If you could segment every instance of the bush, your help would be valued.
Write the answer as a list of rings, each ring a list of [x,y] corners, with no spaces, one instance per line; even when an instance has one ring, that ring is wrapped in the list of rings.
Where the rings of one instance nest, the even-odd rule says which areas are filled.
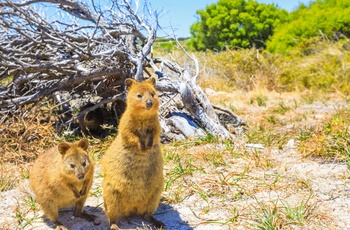
[[[286,20],[288,13],[286,10],[280,10],[277,6],[270,4],[259,3],[254,0],[221,0],[216,4],[208,5],[205,10],[198,10],[197,13],[200,17],[200,21],[191,26],[191,32],[192,36],[189,44],[197,50],[220,50],[228,48],[239,47],[246,48],[253,47],[258,48],[265,47],[265,42],[273,32],[274,28]]]
[[[276,28],[274,33],[267,42],[267,49],[271,52],[285,53],[305,43],[307,43],[310,38],[319,37],[325,40],[338,40],[350,36],[350,2],[347,0],[318,0],[313,2],[308,6],[301,4],[298,9],[293,12],[289,15],[288,22]]]

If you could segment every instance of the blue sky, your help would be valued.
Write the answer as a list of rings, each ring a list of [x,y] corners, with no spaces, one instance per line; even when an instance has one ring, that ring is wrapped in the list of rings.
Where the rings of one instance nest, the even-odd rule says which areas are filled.
[[[190,37],[190,26],[197,21],[196,11],[200,9],[205,9],[209,5],[213,3],[217,3],[219,0],[150,0],[152,8],[156,9],[161,12],[159,21],[164,31],[172,36],[172,32],[171,25],[175,31],[175,35],[180,38],[181,37]],[[280,8],[285,9],[289,11],[296,9],[299,4],[302,3],[308,4],[311,0],[257,0],[257,2],[264,3],[273,3],[277,4]],[[165,33],[158,29],[158,36],[166,36]]]

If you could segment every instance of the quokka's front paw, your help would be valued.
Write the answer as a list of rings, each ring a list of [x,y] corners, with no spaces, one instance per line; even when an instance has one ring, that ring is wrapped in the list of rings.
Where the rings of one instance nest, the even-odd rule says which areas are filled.
[[[146,148],[152,148],[153,144],[153,134],[151,133],[147,135],[146,140]]]

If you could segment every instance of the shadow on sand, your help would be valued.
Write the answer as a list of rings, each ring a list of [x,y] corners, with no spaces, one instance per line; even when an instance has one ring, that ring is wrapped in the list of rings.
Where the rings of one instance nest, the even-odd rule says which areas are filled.
[[[109,224],[103,209],[100,207],[95,207],[85,206],[84,209],[86,212],[94,215],[98,218],[101,223],[95,226],[93,222],[89,222],[84,219],[76,217],[73,217],[73,207],[68,208],[60,209],[59,214],[59,221],[66,227],[71,230],[109,230]],[[192,230],[193,228],[189,226],[187,222],[183,220],[177,210],[173,208],[170,204],[165,203],[161,203],[158,208],[154,216],[158,220],[165,224],[165,229],[174,230]],[[143,219],[139,217],[130,217],[132,218],[122,219],[119,223],[120,229],[155,229],[151,224],[147,222]],[[44,220],[48,227],[54,229],[54,227],[50,220],[44,219]]]

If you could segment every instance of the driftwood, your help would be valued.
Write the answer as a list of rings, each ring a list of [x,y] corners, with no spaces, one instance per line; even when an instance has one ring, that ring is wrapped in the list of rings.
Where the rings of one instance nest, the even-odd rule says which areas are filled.
[[[112,0],[104,7],[96,5],[93,1],[85,3],[75,0],[28,0],[20,1],[0,0],[0,113],[5,117],[11,114],[19,114],[23,107],[29,108],[48,100],[63,112],[72,111],[73,107],[83,107],[72,104],[73,97],[81,99],[83,104],[89,103],[83,95],[90,94],[89,98],[98,98],[92,107],[87,108],[74,115],[62,120],[58,127],[61,130],[87,112],[125,98],[124,82],[126,78],[133,78],[140,81],[152,75],[152,70],[158,77],[157,85],[162,103],[161,108],[161,121],[164,139],[179,139],[209,133],[233,140],[235,135],[228,131],[218,117],[218,109],[234,119],[234,127],[246,124],[230,111],[213,107],[204,92],[196,83],[199,72],[198,60],[183,49],[184,54],[191,58],[195,65],[194,71],[183,68],[177,64],[162,57],[153,57],[150,52],[156,39],[156,33],[158,25],[158,12],[153,10],[148,4],[125,0],[121,1]],[[61,99],[63,94],[68,94],[67,98]],[[7,118],[2,118],[0,122],[4,122]]]

